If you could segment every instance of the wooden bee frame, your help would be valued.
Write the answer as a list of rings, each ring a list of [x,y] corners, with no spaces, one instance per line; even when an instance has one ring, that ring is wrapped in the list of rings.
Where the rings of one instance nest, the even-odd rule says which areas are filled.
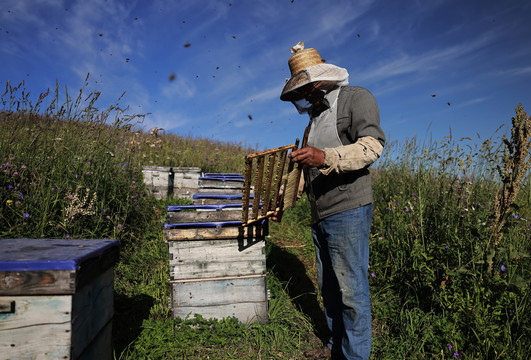
[[[283,200],[280,191],[282,183],[285,177],[288,150],[293,149],[297,149],[299,140],[297,139],[296,144],[288,145],[281,147],[247,155],[245,159],[244,186],[242,197],[242,225],[246,226],[258,221],[266,218],[281,210]],[[252,184],[254,187],[254,198],[250,212],[250,197]]]

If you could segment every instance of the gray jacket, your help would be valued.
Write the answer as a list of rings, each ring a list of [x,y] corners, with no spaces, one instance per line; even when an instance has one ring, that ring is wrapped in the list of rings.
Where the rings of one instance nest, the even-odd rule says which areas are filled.
[[[358,170],[341,173],[332,172],[327,175],[321,174],[317,168],[305,168],[305,189],[312,206],[312,221],[315,222],[328,216],[369,204],[373,201],[371,177],[368,166]],[[337,131],[342,144],[346,145],[355,143],[357,139],[368,136],[372,137],[380,142],[383,147],[385,143],[385,136],[383,131],[380,127],[379,110],[375,99],[369,91],[361,87],[353,87],[347,86],[340,89],[337,102]]]

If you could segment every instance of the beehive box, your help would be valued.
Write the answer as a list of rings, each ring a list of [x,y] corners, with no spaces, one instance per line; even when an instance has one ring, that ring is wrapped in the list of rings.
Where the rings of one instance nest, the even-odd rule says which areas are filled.
[[[0,239],[0,323],[0,359],[112,359],[112,346],[111,342],[113,310],[113,265],[118,260],[119,244],[117,240],[20,239]]]
[[[144,166],[142,171],[145,185],[152,195],[159,200],[168,198],[169,197],[176,197],[188,199],[192,199],[193,194],[197,192],[199,185],[199,179],[201,175],[201,169],[197,167],[182,167],[148,166]]]
[[[236,317],[242,322],[267,322],[268,316],[265,245],[265,237],[268,232],[267,220],[250,227],[241,227],[241,203],[239,204],[224,204],[173,206],[168,206],[168,222],[165,226],[165,234],[169,250],[170,280],[172,288],[171,305],[174,317],[184,317],[194,314],[199,314],[206,318],[215,318]]]
[[[205,173],[199,177],[198,182],[198,188],[197,193],[220,194],[241,194],[243,190],[244,183],[244,179],[243,175],[236,173]]]
[[[242,195],[241,191],[238,193],[197,193],[192,196],[193,201],[194,205],[205,205],[226,204],[239,203],[239,207],[241,210],[241,206],[243,194]],[[254,195],[250,194],[250,199],[252,199]]]

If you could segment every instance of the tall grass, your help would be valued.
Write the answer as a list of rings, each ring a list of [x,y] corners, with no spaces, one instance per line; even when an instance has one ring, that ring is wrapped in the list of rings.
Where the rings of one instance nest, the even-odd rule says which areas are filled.
[[[371,251],[370,276],[376,324],[375,358],[387,358],[393,350],[398,358],[524,359],[530,346],[530,319],[526,314],[530,311],[529,286],[531,263],[530,259],[531,209],[528,194],[515,192],[511,203],[505,201],[501,206],[505,211],[501,217],[496,209],[500,205],[499,189],[509,186],[514,190],[518,184],[499,177],[497,168],[507,163],[507,157],[500,157],[500,142],[492,139],[482,141],[480,148],[469,146],[469,139],[455,140],[448,136],[440,142],[418,146],[415,139],[407,140],[399,151],[389,146],[386,153],[399,154],[395,157],[384,156],[375,175],[375,205]],[[529,136],[523,145],[522,140],[502,138],[506,146],[526,145],[529,153]],[[493,234],[502,240],[489,248],[489,240]],[[526,158],[525,154],[519,161],[522,166]],[[529,172],[523,183],[529,184]],[[517,109],[517,116],[521,116],[521,110]],[[513,170],[506,167],[506,173]]]
[[[25,99],[24,90],[19,87],[11,87],[8,83],[1,99],[4,108],[0,114],[0,150],[2,165],[0,169],[0,237],[67,238],[121,237],[125,232],[132,234],[148,220],[152,201],[144,190],[139,165],[127,151],[123,151],[119,145],[127,132],[122,123],[114,120],[114,125],[106,125],[110,112],[99,113],[93,106],[99,94],[92,93],[86,97],[81,90],[75,101],[68,97],[65,104],[58,108],[55,97],[43,112],[40,108],[48,93],[43,94],[35,106]],[[17,100],[18,91],[23,100]],[[88,101],[82,108],[83,99]],[[114,108],[119,115],[122,110]]]
[[[71,98],[66,89],[62,96],[58,84],[52,94],[49,90],[41,95],[35,104],[30,101],[22,83],[12,87],[8,81],[1,99],[3,108],[0,114],[0,157],[2,164],[0,171],[0,218],[2,222],[0,236],[39,237],[122,237],[124,232],[134,233],[135,228],[147,221],[153,201],[144,191],[141,169],[144,165],[198,166],[205,171],[212,170],[234,172],[243,170],[243,156],[251,150],[233,144],[161,134],[160,130],[147,132],[134,129],[143,120],[143,115],[130,115],[117,103],[104,110],[96,108],[99,93],[93,92],[86,94],[82,88],[76,98]],[[66,99],[64,104],[58,105],[61,96]]]

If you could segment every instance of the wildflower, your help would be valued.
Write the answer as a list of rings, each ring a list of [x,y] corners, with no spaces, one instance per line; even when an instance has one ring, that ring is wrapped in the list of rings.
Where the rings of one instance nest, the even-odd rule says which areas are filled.
[[[8,189],[12,189],[14,187],[11,185],[12,184],[8,185]]]
[[[13,200],[7,200],[6,203],[9,207],[10,206],[13,204]]]
[[[513,215],[514,219],[518,219],[521,217],[517,214],[515,214]]]
[[[118,229],[122,229],[123,225],[122,227],[122,224],[118,224],[117,227]]]
[[[457,352],[454,352],[454,358],[456,359],[460,359],[460,355],[459,352],[455,351]]]
[[[505,268],[506,269],[504,265],[502,263],[501,268],[502,273],[504,270],[505,272]]]
[[[71,200],[73,199],[73,195],[70,194],[66,197]]]
[[[449,344],[448,345],[448,349],[451,350],[452,350],[453,347],[451,343]]]
[[[444,249],[448,249],[448,245],[443,246],[446,248]],[[451,346],[451,345],[452,344],[448,345]]]
[[[371,273],[370,277],[373,278],[375,277],[375,273]]]
[[[67,234],[66,233],[65,238],[69,239],[67,238],[70,238],[70,236],[71,235]]]
[[[112,218],[108,215],[107,214],[106,219],[110,220]]]
[[[29,216],[29,213],[25,213],[23,214],[24,218],[29,218],[30,214]]]

